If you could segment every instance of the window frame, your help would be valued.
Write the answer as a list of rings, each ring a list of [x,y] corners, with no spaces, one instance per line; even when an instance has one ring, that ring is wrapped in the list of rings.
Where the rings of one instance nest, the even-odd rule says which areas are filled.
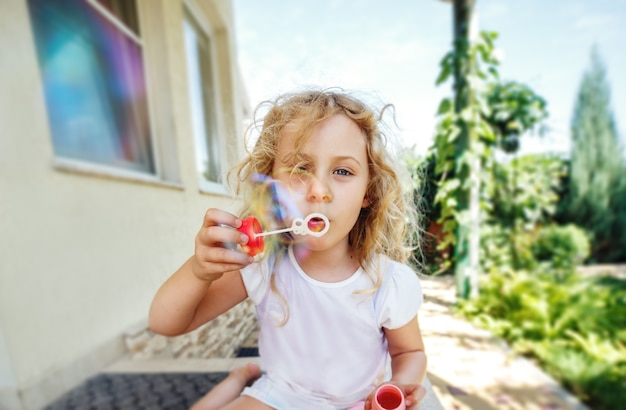
[[[216,36],[213,27],[200,10],[199,6],[192,0],[184,0],[183,5],[183,20],[182,27],[185,46],[185,72],[188,76],[190,60],[186,50],[186,41],[185,26],[189,24],[207,38],[209,54],[208,58],[210,66],[210,80],[211,99],[213,107],[208,119],[204,115],[205,127],[205,146],[207,150],[206,155],[210,161],[209,148],[213,146],[218,146],[220,160],[218,166],[220,181],[210,181],[205,178],[196,160],[197,152],[200,148],[196,139],[195,130],[193,130],[194,167],[198,182],[198,189],[204,193],[225,195],[229,194],[225,179],[225,172],[228,161],[228,155],[223,134],[224,125],[223,120],[219,114],[222,106],[219,76],[219,67],[217,63]],[[187,101],[189,105],[190,123],[193,127],[194,118],[193,117],[192,97],[188,92]],[[191,79],[187,77],[187,91],[191,86]],[[206,108],[202,112],[207,113]]]
[[[155,114],[152,89],[152,72],[154,68],[147,54],[145,38],[147,30],[144,30],[145,22],[145,8],[142,0],[134,0],[138,19],[139,36],[114,14],[96,0],[83,0],[85,6],[89,7],[104,18],[117,29],[120,34],[128,38],[138,47],[143,65],[143,77],[145,89],[145,109],[147,114],[148,134],[153,165],[153,171],[134,170],[116,166],[112,164],[100,163],[88,159],[74,158],[60,155],[55,152],[53,139],[51,134],[49,140],[52,148],[52,167],[58,171],[82,174],[93,176],[141,182],[178,189],[183,189],[179,179],[179,173],[170,171],[165,175],[162,164],[160,132],[155,121]],[[42,90],[45,86],[42,78],[41,84]],[[45,108],[47,113],[49,109],[46,104]]]

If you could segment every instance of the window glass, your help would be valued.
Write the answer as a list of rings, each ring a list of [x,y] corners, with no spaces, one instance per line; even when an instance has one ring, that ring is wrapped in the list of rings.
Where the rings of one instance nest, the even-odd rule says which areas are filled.
[[[155,169],[146,98],[146,85],[140,40],[135,34],[139,34],[135,4],[133,0],[123,0],[124,7],[116,7],[117,1],[95,0],[29,0],[29,7],[42,78],[55,155],[59,157],[81,160],[131,170],[154,174]]]
[[[138,17],[135,2],[134,0],[91,0],[92,2],[96,2],[105,8],[109,12],[111,13],[130,30],[136,35],[140,35],[139,28]]]
[[[185,48],[187,61],[187,73],[190,99],[191,113],[196,151],[196,165],[202,179],[211,182],[221,183],[222,153],[221,147],[216,128],[215,91],[213,85],[210,40],[206,33],[190,15],[186,14],[184,25]]]

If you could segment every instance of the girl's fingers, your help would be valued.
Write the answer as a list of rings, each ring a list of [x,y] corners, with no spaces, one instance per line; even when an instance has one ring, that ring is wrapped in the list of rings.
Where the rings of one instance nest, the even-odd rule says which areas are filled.
[[[195,275],[200,278],[206,280],[214,280],[220,277],[227,272],[238,271],[253,262],[253,258],[241,252],[219,247],[204,247],[195,253],[195,255],[192,269]]]
[[[405,396],[405,401],[407,409],[412,408],[418,408],[417,406],[422,400],[426,394],[426,390],[423,386],[419,385],[417,386],[410,386],[410,388],[404,387]]]
[[[215,208],[211,208],[206,211],[203,222],[203,227],[207,227],[220,225],[224,225],[229,226],[236,229],[241,226],[241,220],[236,216],[231,213]]]
[[[243,252],[236,250],[232,250],[225,247],[217,246],[210,247],[204,246],[196,250],[196,257],[201,264],[212,264],[217,265],[221,264],[244,265],[251,263],[251,257]],[[241,268],[242,266],[237,267]]]
[[[246,235],[228,226],[218,225],[211,226],[203,226],[197,234],[197,247],[202,246],[221,246],[225,243],[231,243],[237,245],[244,245],[249,239]]]
[[[254,261],[252,257],[238,250],[238,245],[245,245],[248,241],[248,237],[237,230],[241,225],[241,220],[231,213],[217,209],[211,208],[205,214],[203,224],[196,236],[193,270],[196,276],[205,279],[214,279],[221,276],[225,272],[240,270]]]

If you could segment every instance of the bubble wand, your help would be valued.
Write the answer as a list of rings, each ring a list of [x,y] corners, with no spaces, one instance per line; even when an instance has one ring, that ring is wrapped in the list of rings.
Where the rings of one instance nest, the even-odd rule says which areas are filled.
[[[264,236],[279,234],[281,233],[292,232],[299,235],[310,235],[316,237],[321,237],[329,230],[330,226],[328,218],[324,215],[320,213],[311,213],[305,218],[295,218],[292,223],[291,227],[265,232],[264,233],[260,223],[255,216],[249,216],[242,220],[242,224],[238,231],[247,235],[249,239],[248,243],[241,248],[252,257],[264,251]]]

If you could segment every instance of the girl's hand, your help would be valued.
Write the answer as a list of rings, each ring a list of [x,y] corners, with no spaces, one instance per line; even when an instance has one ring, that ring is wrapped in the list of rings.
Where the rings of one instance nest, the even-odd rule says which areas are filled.
[[[213,208],[206,211],[203,224],[195,238],[195,250],[192,260],[192,271],[195,276],[203,280],[212,281],[220,278],[226,272],[239,270],[253,262],[253,258],[236,250],[229,249],[226,244],[243,245],[248,242],[248,237],[237,230],[241,225],[241,220],[231,213]]]
[[[406,409],[409,410],[415,410],[419,409],[419,404],[421,400],[425,397],[426,393],[426,389],[422,386],[418,384],[400,384],[392,382],[387,382],[383,384],[393,384],[400,388],[403,392],[405,401]],[[367,396],[364,408],[366,410],[372,410],[372,403],[374,399],[374,394],[378,388],[376,388]]]
[[[398,385],[403,391],[405,398],[405,404],[407,409],[414,410],[419,409],[419,404],[426,395],[426,390],[423,386],[416,384],[410,385]]]

